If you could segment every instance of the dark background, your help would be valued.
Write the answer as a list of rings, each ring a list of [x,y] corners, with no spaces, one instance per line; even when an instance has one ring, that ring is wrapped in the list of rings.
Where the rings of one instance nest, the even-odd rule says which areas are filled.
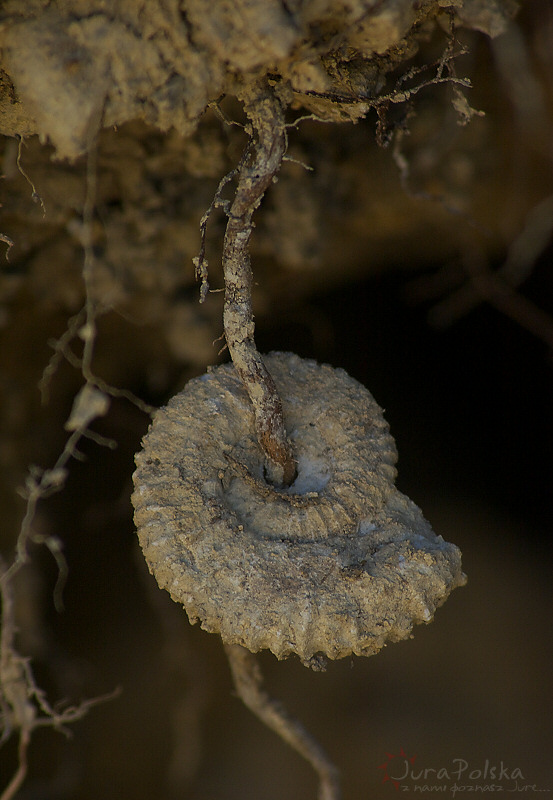
[[[398,271],[394,276],[353,284],[272,310],[257,321],[260,349],[287,349],[340,366],[368,386],[384,409],[400,451],[398,486],[421,506],[437,532],[461,547],[469,584],[452,595],[430,626],[416,628],[413,641],[389,646],[375,658],[330,663],[326,674],[311,673],[294,660],[278,663],[270,654],[260,656],[269,687],[317,735],[343,772],[345,798],[393,798],[394,788],[381,782],[386,754],[416,756],[416,768],[454,768],[453,759],[466,759],[470,770],[483,770],[485,762],[521,771],[525,783],[552,790],[551,764],[552,658],[550,554],[553,373],[549,348],[485,303],[448,329],[436,332],[427,323],[428,304],[411,304],[412,276]],[[147,574],[135,540],[129,496],[133,454],[147,425],[144,415],[120,401],[96,428],[120,442],[115,452],[85,443],[86,462],[73,464],[65,492],[44,503],[42,519],[46,530],[62,531],[70,571],[63,614],[56,615],[47,601],[56,570],[42,552],[35,553],[42,572],[38,594],[44,605],[36,676],[55,694],[77,699],[121,688],[120,696],[92,710],[86,718],[73,726],[71,740],[51,731],[38,731],[31,749],[32,776],[20,796],[30,798],[243,798],[315,797],[316,785],[309,769],[243,708],[234,695],[218,637],[189,626],[185,616]],[[548,252],[536,267],[526,292],[546,305],[550,296],[550,257]],[[2,764],[10,764],[9,746],[2,751]],[[432,776],[426,784],[443,784]]]

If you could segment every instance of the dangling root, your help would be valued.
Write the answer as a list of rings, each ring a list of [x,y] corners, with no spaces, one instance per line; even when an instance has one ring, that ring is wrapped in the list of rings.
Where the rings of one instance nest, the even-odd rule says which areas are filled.
[[[254,409],[258,440],[268,458],[272,468],[271,481],[290,485],[296,477],[296,466],[284,424],[282,404],[273,380],[256,348],[254,337],[255,328],[251,298],[252,286],[252,275],[249,252],[249,241],[253,227],[252,216],[281,165],[286,150],[286,132],[282,105],[264,80],[243,96],[244,107],[256,140],[253,149],[250,143],[240,166],[235,197],[228,211],[228,222],[224,239],[222,260],[225,284],[225,300],[223,318],[226,339],[233,362],[247,390]]]
[[[226,645],[225,647],[237,693],[247,707],[266,725],[270,728],[311,764],[319,778],[318,800],[340,800],[341,794],[337,770],[319,744],[298,721],[291,717],[278,701],[270,697],[263,687],[262,675],[254,655],[241,645]]]

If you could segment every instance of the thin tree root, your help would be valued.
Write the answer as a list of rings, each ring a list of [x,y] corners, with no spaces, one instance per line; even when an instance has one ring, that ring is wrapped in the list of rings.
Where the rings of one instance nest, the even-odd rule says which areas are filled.
[[[263,681],[260,669],[254,655],[241,645],[226,645],[225,647],[237,693],[246,706],[266,725],[285,741],[305,759],[309,762],[319,777],[319,785],[318,800],[340,800],[341,794],[337,769],[317,741],[297,720],[290,716],[280,703],[269,695],[263,687]]]
[[[225,285],[225,300],[223,316],[225,334],[230,354],[252,402],[255,417],[258,440],[269,460],[271,471],[268,476],[272,483],[290,485],[296,477],[296,465],[284,425],[282,404],[273,380],[256,348],[254,337],[255,326],[252,305],[252,274],[249,252],[249,242],[253,227],[252,216],[281,165],[286,149],[286,130],[282,105],[264,80],[258,84],[242,98],[256,144],[249,143],[239,169],[235,197],[228,211],[228,221],[224,240],[222,257]]]

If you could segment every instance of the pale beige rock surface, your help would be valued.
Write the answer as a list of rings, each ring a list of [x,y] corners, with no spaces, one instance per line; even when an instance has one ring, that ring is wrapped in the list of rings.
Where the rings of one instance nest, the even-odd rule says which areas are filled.
[[[239,2],[194,0],[122,0],[108,5],[102,0],[59,0],[55,5],[39,0],[9,0],[0,7],[0,64],[3,80],[0,84],[0,132],[8,135],[37,133],[54,144],[57,156],[73,159],[90,148],[91,136],[101,128],[140,119],[165,131],[172,127],[185,136],[192,134],[209,103],[269,73],[289,101],[313,109],[322,118],[339,121],[360,118],[369,107],[362,102],[372,99],[383,85],[386,74],[416,51],[423,25],[449,12],[461,23],[495,34],[502,31],[515,6],[512,0],[470,0],[463,19],[464,2],[436,0],[352,0],[348,4],[337,0],[286,3],[281,0],[243,0]]]

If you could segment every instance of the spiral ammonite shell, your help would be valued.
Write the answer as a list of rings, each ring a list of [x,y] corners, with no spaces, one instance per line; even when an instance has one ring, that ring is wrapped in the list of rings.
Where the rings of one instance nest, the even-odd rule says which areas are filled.
[[[287,353],[273,353],[264,357],[282,399],[287,430],[298,462],[298,478],[288,490],[278,491],[264,480],[264,456],[257,442],[251,403],[232,364],[221,366],[194,380],[159,410],[136,458],[133,501],[139,539],[148,565],[158,582],[205,630],[219,633],[226,644],[240,644],[254,652],[267,648],[281,659],[295,652],[305,664],[314,665],[321,655],[336,659],[352,654],[373,655],[387,642],[407,638],[415,623],[428,622],[453,589],[464,583],[459,549],[435,534],[417,506],[395,488],[397,449],[381,410],[368,391],[344,371]]]

